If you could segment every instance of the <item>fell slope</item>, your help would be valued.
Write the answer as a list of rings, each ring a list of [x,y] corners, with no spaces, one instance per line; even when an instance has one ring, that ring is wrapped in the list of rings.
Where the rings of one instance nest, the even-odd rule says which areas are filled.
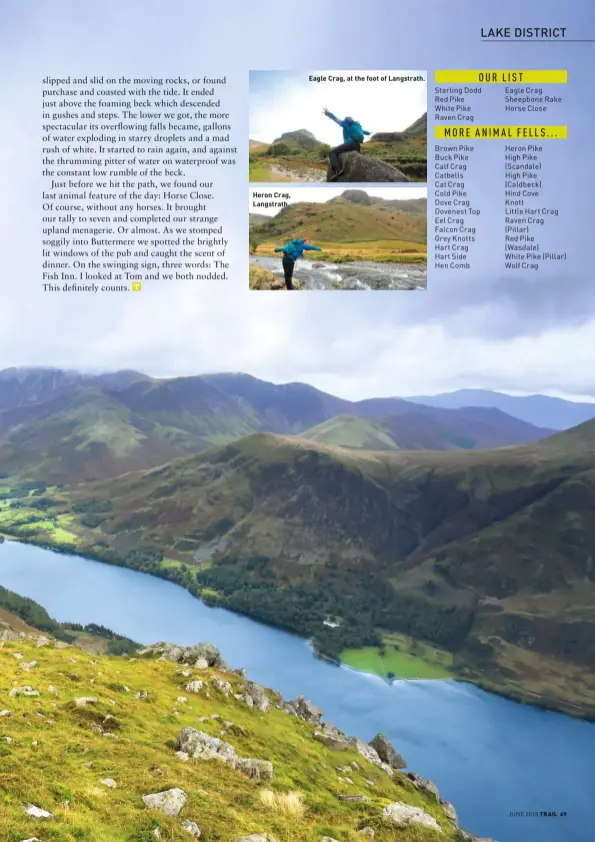
[[[252,232],[272,240],[296,236],[296,230],[304,238],[327,243],[378,241],[387,240],[425,245],[427,241],[426,199],[412,200],[400,199],[365,202],[359,200],[358,194],[362,193],[368,198],[364,191],[350,190],[339,197],[325,202],[295,202],[284,207],[268,222],[251,228]]]
[[[440,828],[442,840],[461,838],[456,820],[447,818],[444,807],[421,779],[364,758],[361,749],[374,757],[366,743],[349,743],[337,732],[332,738],[344,742],[341,752],[314,738],[322,712],[298,702],[294,709],[277,694],[251,683],[229,669],[214,647],[204,643],[188,649],[160,644],[143,658],[93,656],[76,648],[55,648],[49,637],[4,635],[0,655],[0,690],[4,739],[0,753],[1,788],[0,825],[5,840],[42,838],[71,842],[148,842],[157,838],[182,841],[194,838],[232,842],[253,833],[278,842],[319,842],[325,836],[357,842],[361,828],[372,827],[379,842],[429,842],[440,835],[426,824]],[[191,736],[224,752],[231,747],[238,757],[255,758],[244,765],[175,752]],[[426,823],[401,826],[382,816],[387,806],[415,807]],[[174,790],[169,812],[145,804],[143,797]],[[348,764],[349,782],[338,770]],[[165,657],[156,661],[151,652]]]

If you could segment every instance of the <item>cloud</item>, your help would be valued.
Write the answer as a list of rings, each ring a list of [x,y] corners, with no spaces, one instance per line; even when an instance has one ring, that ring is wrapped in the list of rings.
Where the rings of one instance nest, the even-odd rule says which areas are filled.
[[[250,98],[250,138],[270,143],[285,132],[306,129],[312,132],[320,142],[336,145],[342,141],[342,130],[321,112],[326,105],[340,119],[350,115],[360,122],[364,128],[372,133],[384,131],[403,131],[427,110],[427,82],[383,82],[309,81],[310,75],[343,77],[352,76],[424,75],[419,71],[366,71],[350,71],[260,72],[257,84],[252,80]]]
[[[283,66],[287,58],[287,36],[296,22],[293,8],[279,6],[272,24],[264,3],[235,4],[233,27],[225,26],[225,53],[221,50],[222,19],[218,8],[171,0],[166,17],[161,2],[83,4],[61,0],[51,4],[9,0],[0,10],[0,65],[3,124],[0,140],[0,266],[0,366],[48,365],[95,370],[134,368],[161,376],[223,370],[244,371],[279,382],[303,379],[329,391],[349,397],[427,393],[469,386],[595,396],[592,350],[595,345],[595,293],[587,260],[592,215],[590,190],[577,190],[573,179],[556,180],[558,158],[547,159],[555,196],[546,199],[566,210],[550,233],[570,255],[562,270],[545,267],[528,275],[507,275],[503,269],[501,172],[478,158],[468,179],[469,194],[484,207],[470,271],[464,272],[429,272],[428,291],[359,293],[316,292],[294,295],[250,292],[246,288],[247,217],[246,184],[247,150],[235,171],[209,173],[217,183],[217,209],[230,241],[230,282],[181,282],[147,286],[140,295],[43,294],[40,283],[41,199],[39,101],[40,80],[47,74],[126,73],[130,75],[228,73],[227,103],[234,112],[234,141],[241,149],[248,135],[246,70],[265,51],[268,66]],[[323,43],[327,66],[340,66],[347,37],[354,43],[353,65],[391,64],[396,48],[412,68],[418,59],[449,67],[442,32],[453,12],[436,6],[434,40],[396,39],[394,31],[373,26],[357,34],[358,18],[336,31],[334,10],[305,0],[302,9],[304,20],[315,19],[318,31],[338,34]],[[292,46],[296,63],[314,68],[320,59],[320,47],[310,31]],[[283,130],[303,127],[304,87],[294,105],[290,95],[280,102]],[[308,95],[321,126],[334,126],[318,113],[323,104],[338,110],[347,107],[338,88]],[[590,160],[590,133],[585,129],[564,142],[566,160]],[[581,90],[568,86],[564,108],[588,130]],[[406,118],[411,123],[426,107],[419,100]],[[470,38],[477,23],[470,12],[463,28]],[[471,45],[469,66],[481,66],[481,56]],[[415,21],[403,20],[402,32],[412,32]],[[365,124],[371,130],[387,126]]]

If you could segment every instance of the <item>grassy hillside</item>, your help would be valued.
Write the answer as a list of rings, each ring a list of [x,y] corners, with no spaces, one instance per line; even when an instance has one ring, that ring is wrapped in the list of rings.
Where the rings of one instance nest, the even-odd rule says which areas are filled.
[[[306,430],[301,436],[306,439],[323,444],[369,450],[389,450],[398,449],[398,446],[388,431],[381,422],[349,416],[338,416]]]
[[[325,202],[295,202],[283,208],[267,222],[252,229],[270,242],[297,236],[312,239],[315,243],[321,240],[327,242],[341,242],[391,240],[426,245],[427,239],[426,200],[402,200],[362,202],[358,196],[365,191],[345,191],[344,195]]]
[[[332,261],[350,254],[350,261],[361,259],[409,262],[426,261],[427,257],[427,200],[379,200],[359,190],[347,190],[340,196],[325,202],[297,202],[289,205],[263,223],[250,225],[250,252],[257,255],[274,254],[274,248],[297,236],[310,240],[324,251],[308,253],[308,259]]]
[[[208,657],[212,667],[193,666],[200,650],[168,650],[170,657],[183,657],[186,663],[138,656],[133,658],[94,656],[77,648],[56,649],[50,639],[31,637],[4,641],[0,651],[0,685],[3,689],[0,819],[2,838],[10,842],[36,838],[66,842],[148,842],[157,838],[173,841],[199,838],[232,842],[249,834],[268,834],[266,838],[278,842],[319,842],[324,837],[352,842],[363,838],[362,829],[371,827],[378,842],[446,840],[458,838],[457,827],[435,796],[418,785],[403,771],[381,768],[340,737],[344,750],[335,750],[314,737],[320,726],[277,708],[283,701],[278,694],[248,683],[217,658]],[[175,753],[183,727],[197,730],[201,739],[217,738],[232,746],[238,756],[272,762],[272,780],[251,777],[229,764]],[[402,828],[382,816],[388,805],[397,803],[418,808],[417,815],[438,825],[443,834],[417,822]],[[145,805],[142,797],[173,789],[182,790],[181,809],[175,816]],[[43,812],[38,820],[27,813],[32,807]],[[17,694],[27,686],[31,695]],[[214,647],[201,648],[213,655]]]
[[[144,472],[133,473],[102,483],[49,493],[43,511],[37,498],[26,498],[17,508],[5,503],[0,511],[0,529],[38,542],[59,543],[53,531],[58,527],[72,535],[70,550],[171,577],[202,597],[314,638],[320,652],[338,658],[343,650],[382,645],[391,633],[404,634],[452,653],[454,674],[509,695],[582,715],[595,716],[595,529],[590,515],[595,504],[595,422],[536,444],[490,451],[367,451],[335,447],[279,435],[261,434]],[[341,618],[338,629],[323,624],[326,616]]]

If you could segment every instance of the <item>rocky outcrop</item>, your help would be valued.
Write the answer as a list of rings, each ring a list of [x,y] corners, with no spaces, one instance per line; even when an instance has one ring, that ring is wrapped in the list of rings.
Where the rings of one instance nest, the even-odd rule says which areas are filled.
[[[268,711],[270,706],[270,701],[263,687],[255,682],[248,682],[240,688],[241,692],[235,695],[238,699],[243,701],[250,706],[264,712]]]
[[[388,764],[382,761],[375,748],[357,737],[350,737],[349,742],[365,759],[382,769],[390,776],[393,776],[394,772],[392,767]]]
[[[16,642],[20,640],[25,635],[22,633],[18,633],[13,630],[9,628],[5,628],[0,631],[0,640],[12,642]]]
[[[406,762],[402,756],[398,754],[388,739],[383,733],[378,733],[370,742],[370,746],[375,749],[381,760],[397,771],[406,767]]]
[[[176,742],[176,748],[194,758],[205,760],[215,759],[224,763],[233,769],[237,769],[249,778],[260,780],[271,780],[273,776],[273,766],[270,761],[252,758],[244,758],[237,755],[233,746],[216,737],[212,737],[204,732],[195,729],[191,727],[185,727],[180,733]]]
[[[199,643],[189,647],[183,647],[167,642],[159,642],[138,651],[137,655],[158,657],[158,658],[192,666],[201,669],[212,667],[225,671],[229,671],[229,665],[223,660],[217,647],[208,643]]]
[[[149,809],[158,810],[168,816],[177,816],[185,805],[187,800],[187,795],[182,789],[176,788],[156,793],[149,794],[142,797],[143,802]]]
[[[231,693],[232,688],[231,684],[227,681],[219,678],[215,678],[212,682],[212,686],[227,696]]]
[[[323,714],[323,710],[317,707],[310,701],[306,699],[301,695],[289,702],[283,702],[278,706],[286,712],[297,716],[307,722],[318,724],[321,720]]]
[[[40,696],[40,692],[28,685],[25,686],[12,688],[9,693],[9,697],[13,698],[17,696]]]
[[[409,182],[411,179],[398,169],[383,160],[356,152],[345,152],[340,157],[343,173],[337,178],[333,180],[333,170],[329,164],[326,181],[366,183]]]
[[[323,723],[322,728],[314,732],[314,739],[335,750],[342,751],[347,749],[349,745],[349,741],[342,731],[327,723]]]
[[[431,781],[426,779],[414,772],[411,772],[406,775],[412,782],[415,787],[429,793],[435,797],[437,801],[441,801],[440,796],[437,786]]]
[[[441,833],[443,832],[440,826],[434,817],[430,815],[420,808],[406,804],[402,802],[395,802],[388,805],[383,809],[382,814],[384,820],[398,826],[405,827],[412,825],[420,825],[434,830]]]

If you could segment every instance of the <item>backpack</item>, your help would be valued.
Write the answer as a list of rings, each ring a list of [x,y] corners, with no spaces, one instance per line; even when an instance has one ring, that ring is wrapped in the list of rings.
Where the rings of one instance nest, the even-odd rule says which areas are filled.
[[[286,244],[283,248],[283,253],[288,257],[292,258],[295,251],[296,247],[303,244],[304,240],[300,238],[296,238]]]
[[[350,138],[359,144],[364,143],[364,135],[362,127],[359,122],[353,122],[349,127]]]

